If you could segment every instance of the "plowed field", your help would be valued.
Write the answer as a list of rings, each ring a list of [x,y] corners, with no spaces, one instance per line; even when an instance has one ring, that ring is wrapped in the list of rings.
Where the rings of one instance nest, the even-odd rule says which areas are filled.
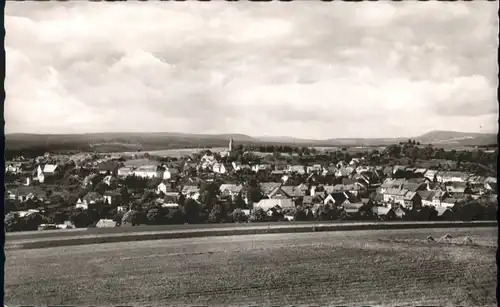
[[[466,229],[438,229],[386,230],[260,235],[116,243],[29,250],[6,251],[5,282],[5,305],[92,305],[107,306],[121,304],[148,306],[173,305],[260,305],[336,305],[340,304],[401,305],[414,306],[420,304],[478,306],[495,306],[496,268],[495,261],[497,228],[470,228]],[[451,234],[453,240],[438,240],[446,234]],[[437,239],[431,243],[425,239],[430,235]],[[466,236],[471,240],[467,244],[461,243]]]

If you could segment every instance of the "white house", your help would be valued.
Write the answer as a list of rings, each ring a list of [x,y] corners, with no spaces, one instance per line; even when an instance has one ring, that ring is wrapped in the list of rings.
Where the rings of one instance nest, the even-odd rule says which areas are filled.
[[[176,169],[174,168],[170,168],[166,167],[163,173],[163,179],[166,180],[171,179],[179,173],[180,172]]]
[[[137,168],[133,171],[133,174],[138,177],[145,178],[163,178],[163,170],[160,166],[156,165],[144,165]]]
[[[167,192],[169,185],[164,182],[166,181],[162,181],[156,188],[156,192],[157,194],[164,193],[162,194],[167,194]]]
[[[101,219],[97,222],[96,227],[99,228],[105,228],[116,227],[116,222],[110,219]]]
[[[223,163],[214,163],[212,167],[212,170],[214,173],[225,174],[227,170]]]
[[[264,171],[269,169],[272,167],[268,164],[257,164],[252,166],[252,170],[255,172]]]
[[[117,174],[118,177],[126,177],[132,174],[132,168],[128,167],[123,167],[118,169]]]
[[[45,180],[47,176],[51,176],[55,174],[58,170],[58,166],[57,165],[49,164],[45,164],[42,169],[41,165],[38,166],[37,171],[37,178],[40,183],[43,183]]]
[[[79,209],[88,210],[88,204],[85,202],[84,202],[79,198],[75,206],[75,209]]]

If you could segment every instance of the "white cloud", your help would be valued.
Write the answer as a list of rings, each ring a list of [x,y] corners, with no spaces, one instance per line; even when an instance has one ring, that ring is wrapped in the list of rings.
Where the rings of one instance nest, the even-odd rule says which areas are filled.
[[[6,132],[169,131],[206,132],[289,135],[312,138],[416,135],[435,129],[475,130],[496,128],[497,112],[495,92],[497,85],[496,51],[498,23],[493,4],[484,2],[452,3],[300,3],[247,4],[215,3],[99,3],[83,2],[61,3],[7,2],[6,7],[7,94],[6,105]]]

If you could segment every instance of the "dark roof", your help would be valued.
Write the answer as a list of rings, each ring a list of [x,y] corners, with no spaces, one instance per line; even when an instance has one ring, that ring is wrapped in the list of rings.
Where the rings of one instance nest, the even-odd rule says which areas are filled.
[[[305,204],[312,204],[313,198],[312,196],[306,195],[308,196],[304,196],[303,199],[302,203]]]
[[[304,194],[298,187],[292,186],[281,186],[281,189],[288,195],[292,197],[299,197],[304,196]]]
[[[98,170],[101,171],[108,171],[112,172],[118,169],[119,168],[119,164],[114,162],[105,162],[98,165]]]

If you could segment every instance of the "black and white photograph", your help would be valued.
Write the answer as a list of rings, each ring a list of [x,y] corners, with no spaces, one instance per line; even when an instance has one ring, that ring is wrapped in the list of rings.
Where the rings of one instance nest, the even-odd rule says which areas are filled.
[[[497,188],[498,126],[498,1],[369,1],[191,1],[6,1],[4,13],[5,38],[4,165],[4,306],[449,306],[497,306],[498,193]]]

